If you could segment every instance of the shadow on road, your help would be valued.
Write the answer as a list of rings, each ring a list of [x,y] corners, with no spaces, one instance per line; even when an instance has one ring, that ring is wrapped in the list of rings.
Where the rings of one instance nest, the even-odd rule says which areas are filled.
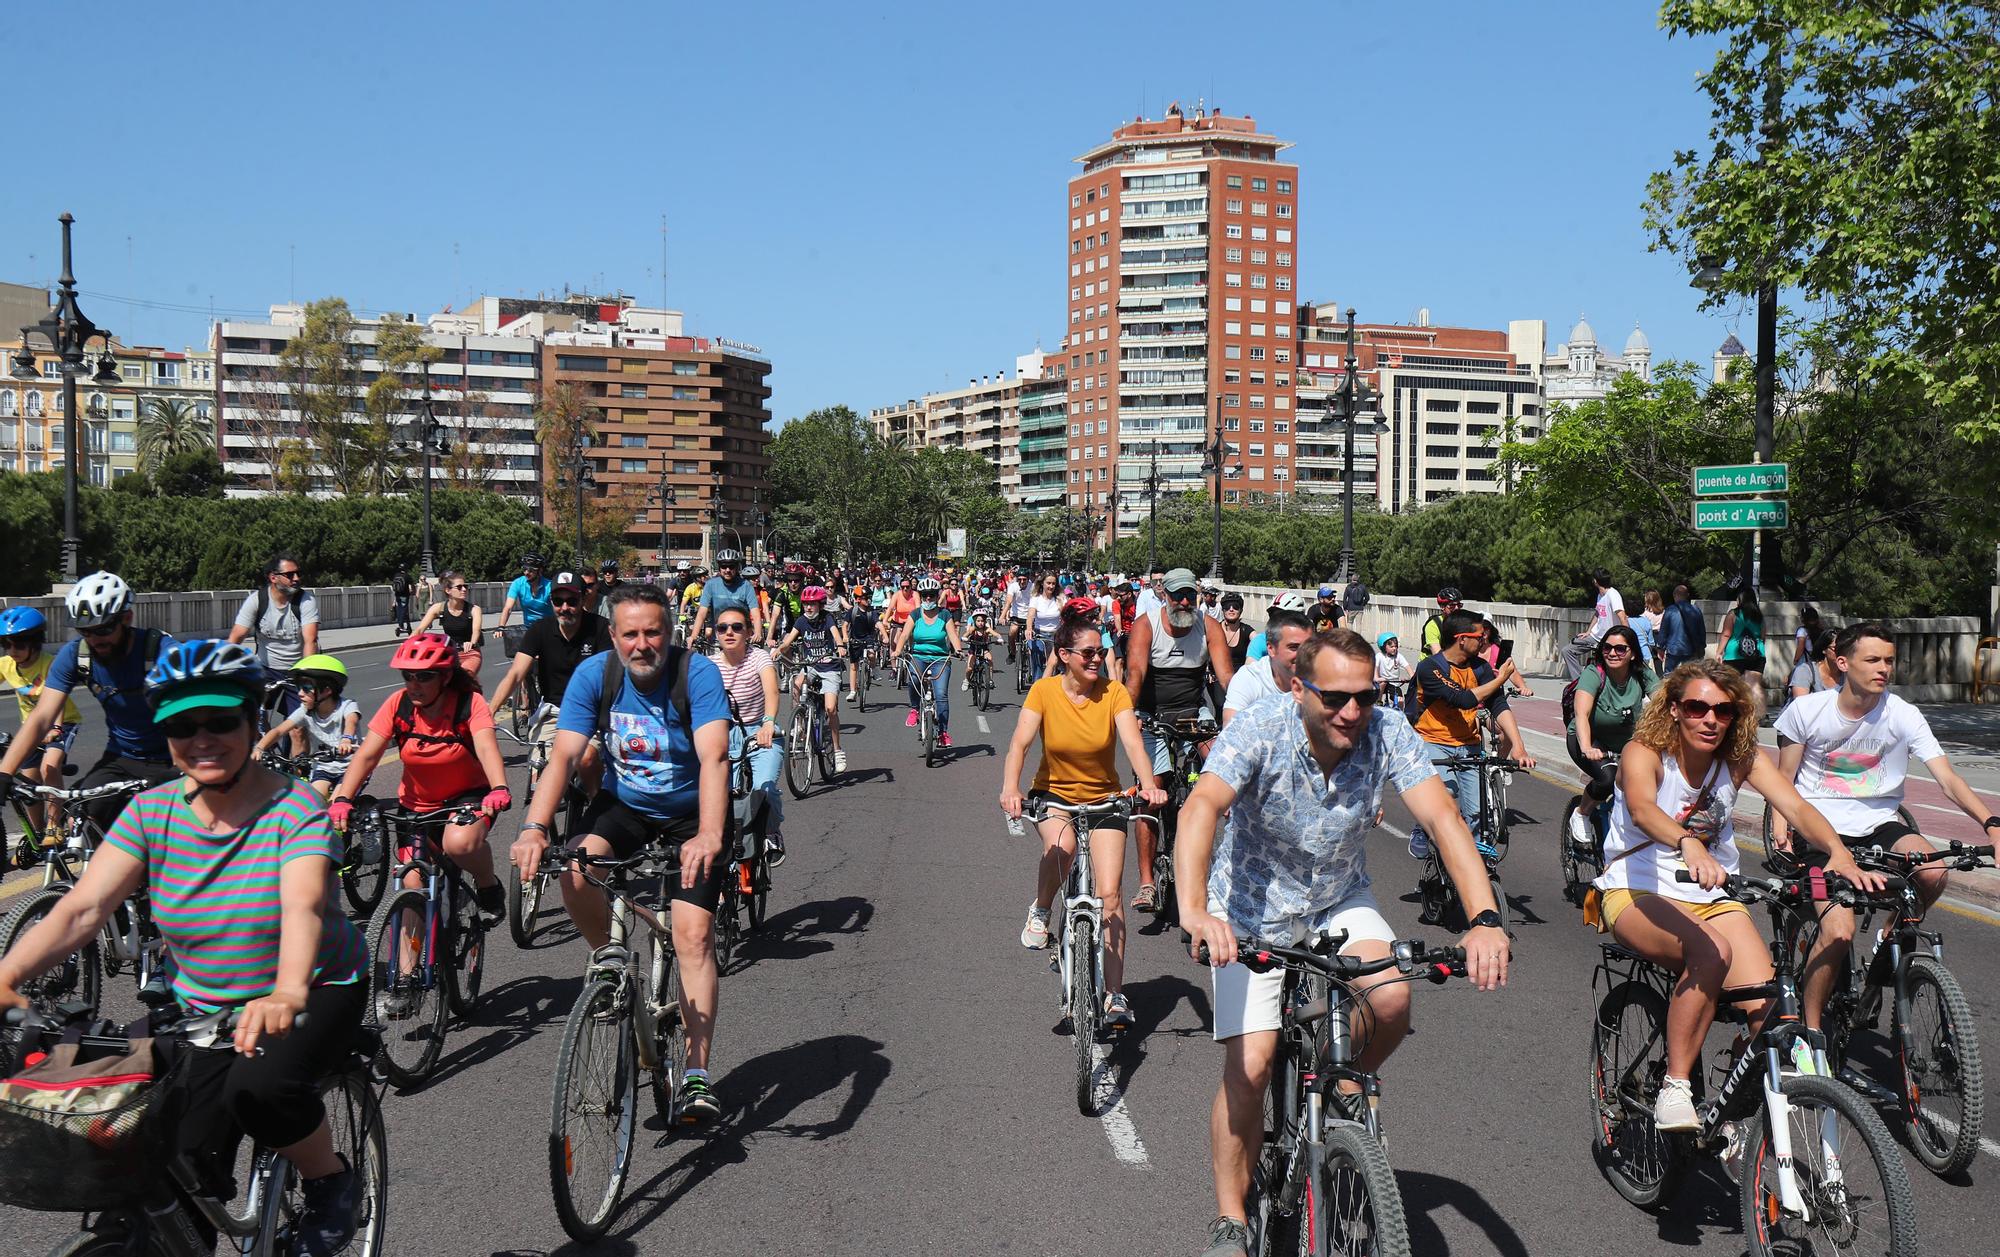
[[[1431,1215],[1444,1211],[1455,1212],[1485,1234],[1494,1251],[1504,1257],[1528,1257],[1529,1249],[1505,1218],[1478,1191],[1454,1179],[1422,1172],[1398,1169],[1396,1175],[1405,1210],[1412,1252],[1443,1253],[1450,1251],[1448,1242]]]
[[[1124,1093],[1148,1055],[1145,1045],[1156,1035],[1184,1038],[1206,1037],[1212,1014],[1208,991],[1184,977],[1170,974],[1125,984],[1124,991],[1132,1007],[1133,1024],[1126,1032],[1106,1042],[1105,1061],[1113,1073],[1117,1092]],[[1166,1022],[1175,1017],[1184,1002],[1189,1008],[1196,1023],[1191,1027],[1162,1029]]]
[[[471,1024],[456,1020],[447,1043],[451,1048],[423,1087],[430,1088],[497,1057],[535,1035],[542,1027],[560,1024],[575,1003],[582,986],[582,974],[558,977],[542,975],[514,979],[484,993]],[[499,941],[499,935],[489,935],[489,945]]]
[[[894,770],[886,765],[877,767],[856,769],[852,768],[839,775],[839,782],[843,787],[864,781],[879,780],[893,783],[896,778]]]
[[[835,945],[828,936],[856,934],[866,931],[875,911],[871,902],[858,896],[844,896],[802,904],[768,917],[762,928],[746,936],[738,949],[745,959],[797,959],[830,951]]]

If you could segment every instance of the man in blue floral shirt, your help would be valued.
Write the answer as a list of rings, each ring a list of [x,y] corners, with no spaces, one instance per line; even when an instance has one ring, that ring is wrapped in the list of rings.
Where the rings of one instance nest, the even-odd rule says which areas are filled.
[[[1225,1072],[1211,1115],[1212,1159],[1219,1215],[1210,1227],[1208,1257],[1242,1257],[1246,1245],[1245,1197],[1262,1136],[1262,1116],[1280,1024],[1281,970],[1255,975],[1235,960],[1239,935],[1288,944],[1312,933],[1346,931],[1342,953],[1368,959],[1385,958],[1394,939],[1369,890],[1363,846],[1378,813],[1385,785],[1392,785],[1435,841],[1473,924],[1463,937],[1470,978],[1484,991],[1505,984],[1509,944],[1471,834],[1407,720],[1394,710],[1375,708],[1374,647],[1350,629],[1310,637],[1298,654],[1291,690],[1254,702],[1224,729],[1180,814],[1176,858],[1180,916],[1197,952],[1205,944],[1214,972],[1214,1037],[1226,1046]],[[1410,988],[1392,971],[1356,983],[1379,987],[1354,1026],[1357,1068],[1376,1072],[1408,1032]],[[1227,828],[1218,842],[1217,822],[1227,814]]]

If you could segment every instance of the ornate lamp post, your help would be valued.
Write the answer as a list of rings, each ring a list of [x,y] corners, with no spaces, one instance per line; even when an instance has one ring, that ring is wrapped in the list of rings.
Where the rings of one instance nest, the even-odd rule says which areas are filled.
[[[436,576],[436,552],[433,527],[432,490],[434,459],[448,451],[450,443],[445,424],[437,418],[430,376],[430,365],[427,360],[423,365],[422,389],[419,403],[421,414],[415,425],[415,440],[399,440],[394,444],[398,453],[406,456],[418,453],[422,460],[421,503],[421,575],[428,580]]]
[[[1344,381],[1341,396],[1345,443],[1342,546],[1340,552],[1337,581],[1344,584],[1358,579],[1354,540],[1354,446],[1356,417],[1363,407],[1374,413],[1378,396],[1373,389],[1359,382],[1357,373],[1355,311],[1350,306],[1346,311]],[[1378,476],[1380,463],[1378,452]]]
[[[89,370],[88,347],[93,338],[103,340],[91,378],[94,383],[111,386],[120,379],[111,349],[112,335],[91,322],[78,308],[72,262],[71,230],[75,218],[67,212],[61,214],[62,263],[57,304],[41,322],[21,329],[21,345],[13,357],[11,373],[16,379],[31,380],[38,378],[36,358],[31,345],[31,336],[38,335],[48,342],[52,355],[60,363],[65,445],[63,580],[73,584],[79,577],[80,536],[78,525],[78,457],[87,455],[79,440],[76,378]]]
[[[1216,421],[1213,438],[1203,449],[1202,473],[1213,477],[1212,524],[1212,548],[1211,565],[1205,579],[1218,584],[1222,582],[1222,481],[1225,475],[1233,476],[1242,474],[1244,468],[1240,462],[1230,465],[1227,460],[1239,451],[1225,440],[1221,410],[1221,399],[1218,395],[1215,406]]]

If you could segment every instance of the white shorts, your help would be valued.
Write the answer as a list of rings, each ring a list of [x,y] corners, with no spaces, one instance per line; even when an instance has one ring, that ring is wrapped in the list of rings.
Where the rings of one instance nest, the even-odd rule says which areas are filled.
[[[1213,1003],[1213,1037],[1217,1042],[1253,1032],[1278,1030],[1282,1025],[1281,1006],[1284,968],[1277,967],[1264,974],[1255,973],[1239,962],[1212,971]],[[1364,889],[1343,901],[1337,908],[1328,927],[1330,933],[1347,932],[1349,946],[1363,938],[1392,944],[1396,937],[1381,914],[1372,894]],[[1209,912],[1221,917],[1221,904],[1210,903]]]

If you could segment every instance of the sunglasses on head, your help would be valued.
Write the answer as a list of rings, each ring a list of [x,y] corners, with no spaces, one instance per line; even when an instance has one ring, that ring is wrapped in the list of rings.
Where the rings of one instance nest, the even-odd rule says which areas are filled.
[[[158,726],[166,738],[184,740],[204,733],[214,736],[226,736],[234,733],[244,725],[245,719],[241,712],[211,716],[203,719],[188,718],[175,718],[162,723]]]
[[[1335,712],[1343,711],[1350,702],[1356,703],[1364,710],[1375,705],[1380,693],[1373,687],[1364,690],[1351,692],[1335,690],[1325,690],[1301,676],[1297,678],[1302,686],[1319,698],[1322,703]]]
[[[1702,700],[1683,698],[1675,704],[1688,716],[1698,719],[1714,714],[1717,719],[1725,723],[1733,722],[1739,714],[1739,705],[1732,701],[1711,704]]]

